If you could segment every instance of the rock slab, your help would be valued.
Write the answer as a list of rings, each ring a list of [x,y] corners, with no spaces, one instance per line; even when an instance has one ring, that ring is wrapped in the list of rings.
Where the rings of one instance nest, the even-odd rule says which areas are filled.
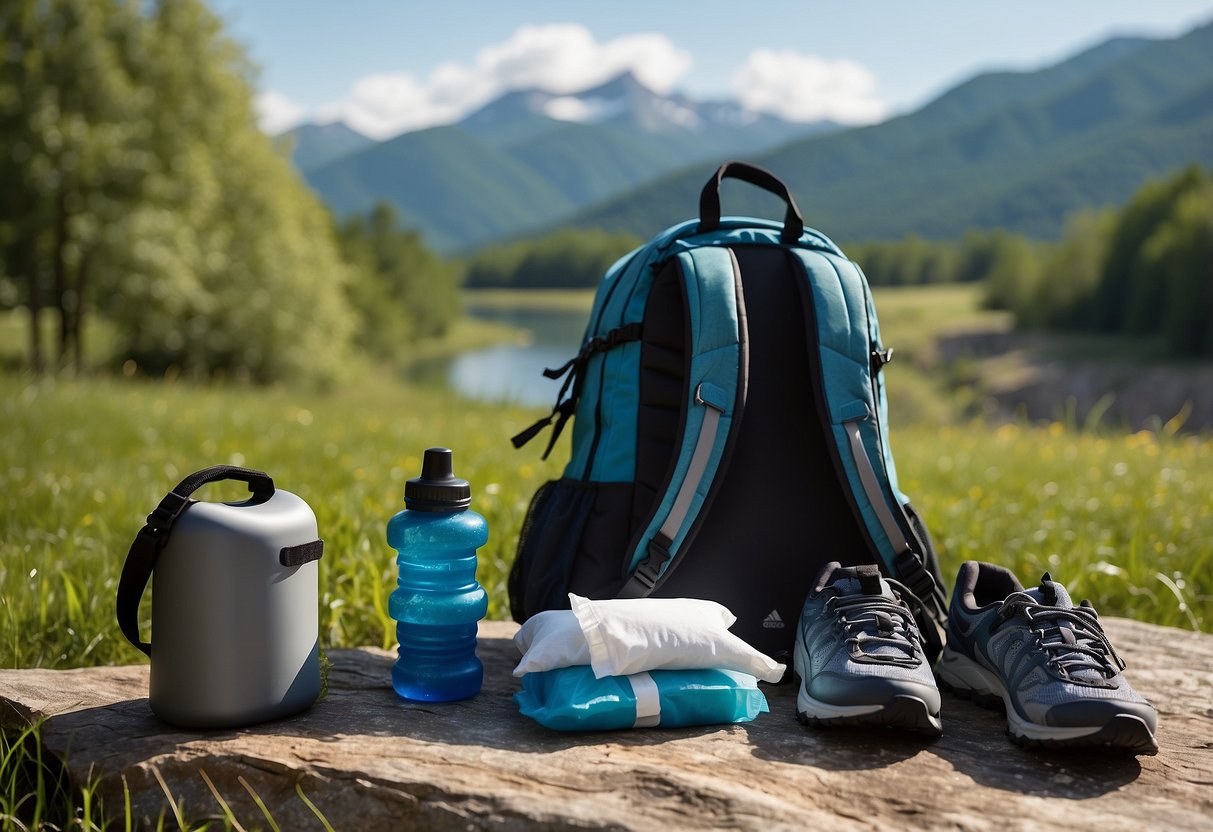
[[[221,809],[202,775],[203,771],[247,829],[266,824],[240,779],[256,790],[284,831],[324,828],[299,795],[301,790],[335,829],[375,830],[428,829],[836,829],[954,828],[968,830],[1071,827],[1111,829],[1213,829],[1213,636],[1107,618],[1106,630],[1129,665],[1128,677],[1160,709],[1159,756],[1136,757],[1097,752],[1050,753],[1020,749],[1005,738],[1005,717],[944,694],[944,737],[933,741],[888,730],[808,729],[794,720],[794,686],[764,686],[772,711],[745,725],[672,730],[657,728],[593,734],[551,733],[519,715],[513,701],[513,623],[483,622],[479,650],[486,667],[485,689],[470,701],[444,704],[405,703],[390,689],[391,652],[375,649],[333,650],[328,697],[302,716],[235,731],[187,732],[160,723],[148,709],[146,666],[0,671],[0,719],[11,728],[43,717],[42,740],[77,780],[96,777],[107,806],[121,806],[124,780],[130,791],[133,815],[153,822],[169,806],[155,771],[194,819],[217,815]]]

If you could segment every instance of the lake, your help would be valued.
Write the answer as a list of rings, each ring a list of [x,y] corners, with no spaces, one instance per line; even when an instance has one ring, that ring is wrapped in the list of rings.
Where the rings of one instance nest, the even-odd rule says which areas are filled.
[[[558,368],[578,352],[587,323],[588,311],[516,307],[506,308],[468,303],[465,310],[469,316],[510,326],[526,332],[528,336],[525,343],[499,345],[422,363],[411,369],[410,378],[416,381],[445,384],[460,394],[483,401],[503,402],[552,407],[563,380],[554,381],[542,375],[544,368]]]

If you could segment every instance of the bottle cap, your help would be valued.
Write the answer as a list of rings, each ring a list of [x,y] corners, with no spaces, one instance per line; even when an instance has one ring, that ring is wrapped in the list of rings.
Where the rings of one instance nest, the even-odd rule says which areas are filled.
[[[453,512],[465,510],[470,506],[471,490],[468,481],[453,476],[452,451],[446,448],[430,448],[425,451],[421,476],[406,481],[404,496],[406,507],[410,510],[441,512]]]

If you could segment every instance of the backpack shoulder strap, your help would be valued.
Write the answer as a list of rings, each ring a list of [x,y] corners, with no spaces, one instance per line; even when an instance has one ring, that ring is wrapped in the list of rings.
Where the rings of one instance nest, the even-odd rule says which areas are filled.
[[[648,596],[664,575],[674,568],[684,540],[708,499],[722,462],[726,445],[745,399],[745,324],[739,270],[735,256],[727,246],[706,246],[683,250],[675,256],[686,294],[691,336],[685,418],[676,463],[653,516],[637,540],[628,561],[631,575],[618,596],[631,598]]]
[[[926,565],[914,532],[897,496],[887,464],[886,436],[880,418],[882,408],[874,378],[873,353],[880,347],[873,340],[874,329],[869,320],[871,311],[864,278],[855,265],[841,256],[804,249],[791,249],[792,255],[803,267],[808,290],[812,293],[821,357],[822,380],[830,421],[829,430],[838,448],[844,472],[866,528],[879,553],[889,575],[906,584],[937,616],[946,606],[941,592]]]

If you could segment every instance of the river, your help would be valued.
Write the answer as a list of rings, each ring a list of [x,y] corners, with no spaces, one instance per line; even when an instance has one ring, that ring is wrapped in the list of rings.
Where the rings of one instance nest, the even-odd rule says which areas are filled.
[[[460,394],[483,401],[516,403],[526,405],[553,405],[562,381],[553,381],[542,375],[543,369],[560,367],[578,351],[587,322],[588,312],[518,307],[504,308],[469,303],[464,310],[469,316],[507,325],[527,333],[526,343],[497,345],[423,363],[413,368],[410,377],[418,381],[445,384]]]

